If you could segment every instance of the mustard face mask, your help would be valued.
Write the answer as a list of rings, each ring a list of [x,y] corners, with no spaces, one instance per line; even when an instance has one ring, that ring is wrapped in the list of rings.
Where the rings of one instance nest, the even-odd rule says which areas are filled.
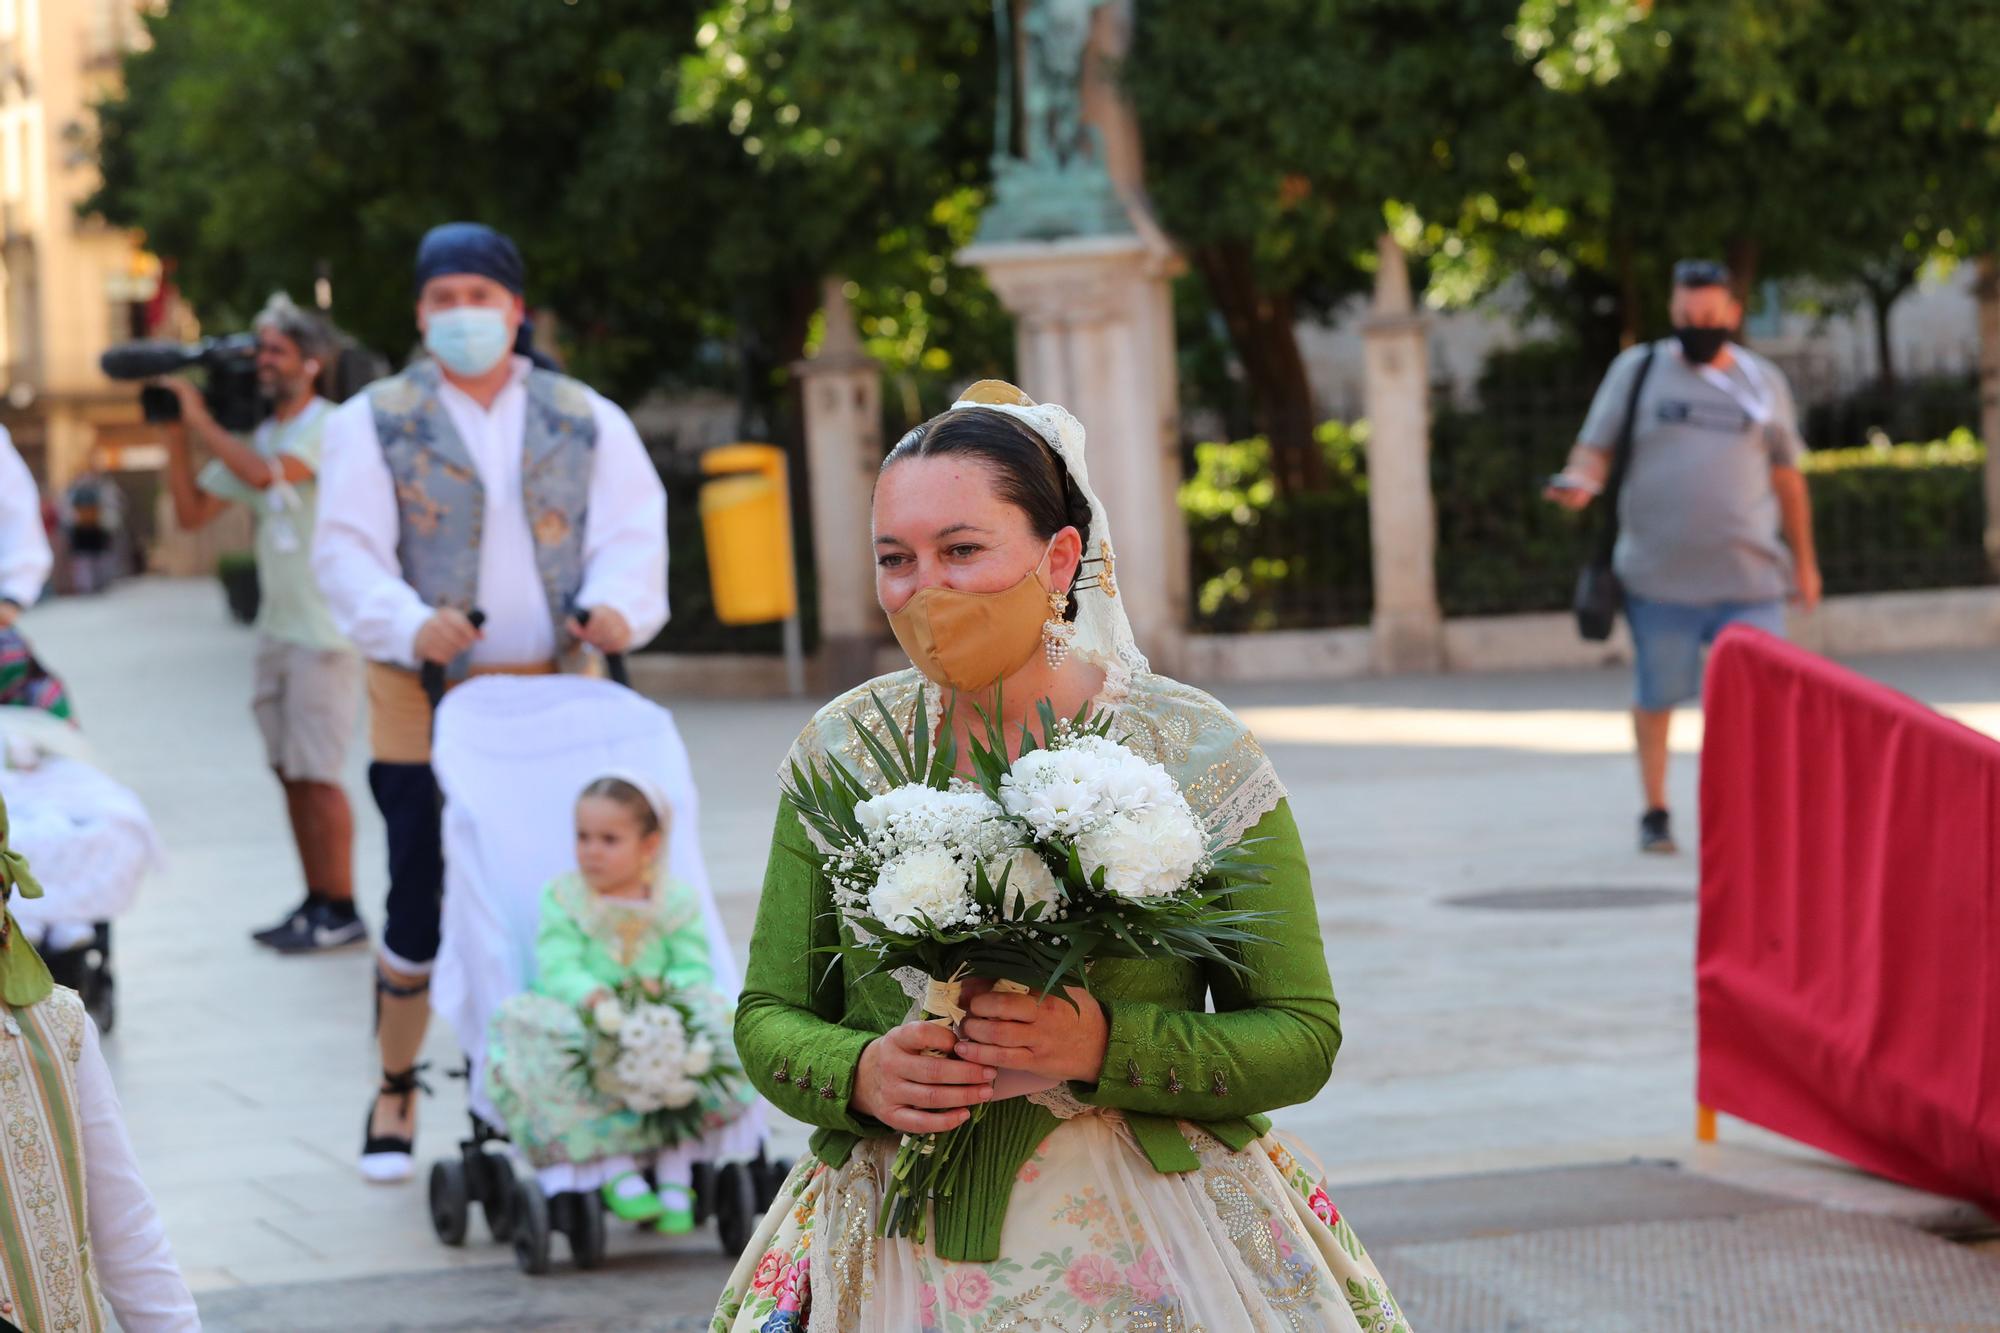
[[[1015,585],[996,592],[976,593],[940,586],[922,588],[888,618],[894,636],[917,669],[934,683],[966,693],[981,692],[1022,668],[1039,648],[1043,624],[1050,618],[1051,592],[1044,574],[1048,559],[1046,552],[1041,562]]]

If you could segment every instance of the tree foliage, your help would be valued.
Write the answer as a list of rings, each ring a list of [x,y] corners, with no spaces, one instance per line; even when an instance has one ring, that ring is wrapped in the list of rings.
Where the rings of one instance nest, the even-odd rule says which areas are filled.
[[[753,419],[778,407],[784,370],[803,350],[825,272],[857,272],[869,303],[905,312],[879,349],[934,368],[960,335],[982,357],[996,344],[975,292],[954,309],[942,256],[976,204],[975,145],[953,126],[971,122],[953,99],[981,97],[964,23],[899,20],[896,5],[853,5],[819,23],[794,25],[784,0],[716,8],[696,0],[182,0],[149,21],[152,45],[127,59],[124,94],[101,109],[104,187],[92,205],[115,222],[139,226],[210,320],[241,320],[273,287],[301,291],[328,276],[337,319],[375,346],[399,354],[414,340],[408,265],[422,230],[445,218],[478,217],[514,235],[529,262],[531,302],[553,310],[576,369],[619,394],[692,379],[741,388]]]
[[[1532,198],[1519,179],[1517,146],[1532,137],[1547,99],[1502,35],[1516,0],[1242,0],[1225,8],[1141,0],[1134,49],[1122,72],[1146,138],[1149,190],[1169,231],[1184,244],[1225,322],[1253,399],[1255,424],[1271,441],[1280,483],[1294,488],[1315,485],[1324,475],[1322,452],[1312,436],[1317,414],[1292,325],[1367,287],[1376,237],[1398,216],[1455,218],[1484,199],[1492,209],[1521,210]]]
[[[1728,257],[1742,280],[1803,276],[1846,282],[1928,256],[1990,245],[1988,219],[1999,202],[1995,131],[2000,128],[2000,9],[1903,0],[1595,0],[1524,0],[1511,39],[1556,102],[1565,134],[1540,152],[1590,164],[1543,194],[1566,223],[1555,237],[1512,247],[1508,264],[1589,300],[1610,296],[1617,320],[1598,335],[1631,337],[1657,319],[1671,259],[1685,253]]]

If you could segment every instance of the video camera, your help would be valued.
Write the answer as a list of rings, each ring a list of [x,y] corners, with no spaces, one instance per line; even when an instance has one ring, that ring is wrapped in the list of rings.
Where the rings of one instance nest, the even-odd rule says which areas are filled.
[[[256,373],[257,337],[251,333],[239,333],[186,344],[157,340],[140,340],[119,344],[105,351],[99,361],[105,374],[114,380],[147,380],[194,367],[206,372],[202,398],[220,427],[238,435],[255,429],[270,409],[260,390]],[[149,384],[141,390],[142,412],[148,422],[170,422],[180,420],[179,400],[170,390]]]

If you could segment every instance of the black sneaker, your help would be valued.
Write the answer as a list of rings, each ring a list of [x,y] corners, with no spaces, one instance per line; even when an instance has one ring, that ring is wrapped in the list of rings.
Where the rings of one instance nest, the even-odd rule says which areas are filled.
[[[304,900],[287,914],[277,924],[252,932],[251,937],[257,943],[272,947],[280,940],[292,937],[301,929],[302,924],[312,911],[324,901],[319,893],[309,890]]]
[[[1655,808],[1647,811],[1640,820],[1639,850],[1643,853],[1663,855],[1673,855],[1679,850],[1671,832],[1669,811]]]
[[[333,950],[367,940],[367,931],[350,902],[321,901],[296,918],[289,932],[263,942],[280,953],[295,954]]]

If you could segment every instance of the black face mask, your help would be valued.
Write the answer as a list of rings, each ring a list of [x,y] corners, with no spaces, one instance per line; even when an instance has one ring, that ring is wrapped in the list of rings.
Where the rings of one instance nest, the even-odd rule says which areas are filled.
[[[1673,331],[1687,360],[1694,364],[1706,364],[1712,362],[1730,339],[1731,331],[1725,328],[1709,327],[1676,326]]]

